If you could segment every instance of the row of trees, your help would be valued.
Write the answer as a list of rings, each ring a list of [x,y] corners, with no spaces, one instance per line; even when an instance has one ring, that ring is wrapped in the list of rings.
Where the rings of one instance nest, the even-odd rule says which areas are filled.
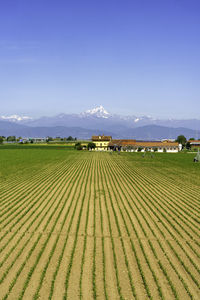
[[[72,136],[62,138],[60,137],[53,138],[53,137],[48,136],[46,140],[47,142],[58,141],[64,142],[69,141],[76,141],[77,140],[76,136],[74,139]]]
[[[55,137],[57,138],[49,137],[49,135],[46,139],[47,142],[56,141],[60,141],[64,142],[71,141],[75,141],[77,140],[76,136],[74,139],[72,136],[62,138],[60,137]],[[22,137],[10,136],[6,137],[4,136],[0,136],[0,143],[1,145],[4,141],[9,142],[20,142],[22,139]],[[33,139],[29,139],[29,142],[32,143],[33,143]]]
[[[13,142],[18,140],[22,137],[16,138],[16,136],[10,136],[6,137],[4,136],[0,136],[0,139],[3,141]]]
[[[19,141],[20,138],[16,138],[16,136],[10,136],[6,137],[4,136],[0,136],[0,144],[4,143],[3,142],[3,141],[12,142]]]

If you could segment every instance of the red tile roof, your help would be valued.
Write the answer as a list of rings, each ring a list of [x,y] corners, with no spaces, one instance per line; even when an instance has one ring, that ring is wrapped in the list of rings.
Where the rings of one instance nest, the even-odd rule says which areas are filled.
[[[178,143],[176,142],[156,142],[152,141],[146,142],[147,141],[143,142],[136,142],[136,145],[142,147],[178,147]]]
[[[125,140],[112,140],[109,144],[109,146],[135,146],[136,142],[136,140],[127,139]]]
[[[195,144],[199,145],[200,144],[200,140],[189,140],[190,144],[194,145],[192,144],[197,145]]]

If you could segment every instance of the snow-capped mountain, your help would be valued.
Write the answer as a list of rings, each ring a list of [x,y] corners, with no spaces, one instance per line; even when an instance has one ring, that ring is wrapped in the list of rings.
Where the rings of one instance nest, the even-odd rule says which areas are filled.
[[[99,128],[103,130],[108,130],[114,128],[117,130],[119,128],[134,128],[142,126],[151,125],[167,126],[175,128],[182,127],[198,130],[200,129],[200,120],[196,119],[176,120],[178,119],[164,119],[154,118],[150,116],[144,116],[130,115],[128,116],[113,114],[109,112],[101,105],[78,114],[72,114],[62,113],[58,115],[50,117],[46,116],[35,119],[29,116],[19,115],[16,114],[12,115],[0,115],[0,121],[7,121],[34,127],[39,126],[64,126],[68,127],[75,126],[80,126],[84,128]]]
[[[11,122],[15,122],[20,123],[32,120],[32,117],[26,116],[22,116],[14,114],[15,115],[6,116],[2,115],[4,116],[0,116],[0,120],[3,120]]]
[[[37,136],[43,135],[44,137],[46,133],[53,136],[55,132],[61,136],[60,128],[62,127],[64,132],[77,132],[76,137],[83,136],[81,130],[85,133],[85,137],[89,138],[88,132],[95,134],[99,132],[106,134],[108,132],[112,133],[113,137],[124,138],[132,137],[152,139],[161,138],[177,138],[176,134],[179,132],[188,136],[189,137],[200,138],[200,120],[196,119],[179,120],[175,119],[156,119],[149,116],[144,116],[130,115],[128,116],[113,114],[109,112],[101,105],[91,109],[85,111],[85,112],[78,114],[70,114],[62,113],[53,117],[46,116],[35,119],[28,116],[18,115],[5,116],[5,115],[0,116],[0,135],[7,134],[8,127],[10,126],[10,135],[14,134],[15,129],[19,128],[16,134],[22,132],[21,137],[26,131],[28,137],[34,131]],[[22,131],[22,126],[26,127],[23,132]],[[72,128],[77,128],[77,130],[73,131]],[[146,131],[146,136],[142,134]],[[58,127],[58,131],[54,130]]]
[[[101,105],[99,106],[97,106],[97,107],[90,110],[86,110],[85,112],[81,113],[81,116],[85,117],[89,116],[87,117],[91,116],[99,118],[104,118],[106,119],[110,117],[112,115],[107,111],[106,111],[104,107]]]

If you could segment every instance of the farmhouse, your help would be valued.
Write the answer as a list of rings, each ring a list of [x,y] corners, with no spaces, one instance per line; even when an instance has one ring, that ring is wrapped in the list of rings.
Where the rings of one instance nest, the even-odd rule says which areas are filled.
[[[114,139],[113,140],[111,136],[98,135],[100,136],[92,136],[92,141],[96,146],[95,150],[104,151],[110,150],[115,151],[137,152],[141,151],[142,152],[148,151],[151,152],[157,151],[158,152],[164,152],[175,153],[181,150],[182,146],[176,142],[170,141],[172,140],[154,141],[146,141],[131,139]],[[199,147],[200,145],[200,140],[199,142]]]
[[[103,151],[107,151],[108,150],[108,146],[110,142],[112,139],[112,137],[110,136],[98,135],[100,136],[92,136],[92,141],[95,145],[96,146],[95,150]]]

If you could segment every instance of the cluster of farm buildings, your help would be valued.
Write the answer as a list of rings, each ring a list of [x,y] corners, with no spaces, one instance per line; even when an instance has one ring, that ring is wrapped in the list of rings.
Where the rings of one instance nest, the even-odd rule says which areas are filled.
[[[95,151],[115,151],[138,152],[143,152],[147,151],[152,152],[164,152],[175,153],[181,151],[183,146],[174,140],[168,139],[163,140],[159,141],[149,141],[130,139],[112,139],[112,136],[99,135],[97,136],[92,136],[92,141],[95,145]],[[46,143],[49,138],[38,138],[22,138],[18,141],[21,143]],[[200,147],[200,140],[190,139],[188,141],[189,145],[189,149],[194,149],[196,152]],[[62,138],[56,138],[52,141],[56,141]],[[8,142],[5,143],[15,143],[16,141]],[[87,143],[82,149],[86,149]]]
[[[161,152],[169,152],[174,153],[182,150],[182,145],[176,142],[168,140],[160,141],[143,141],[131,139],[114,139],[113,140],[111,136],[98,135],[100,136],[92,136],[92,141],[95,145],[96,146],[95,150],[100,151],[110,151],[108,150],[118,151],[139,152],[139,151],[143,152],[147,151],[154,152],[154,151]],[[200,142],[199,140],[199,144],[200,146]]]

